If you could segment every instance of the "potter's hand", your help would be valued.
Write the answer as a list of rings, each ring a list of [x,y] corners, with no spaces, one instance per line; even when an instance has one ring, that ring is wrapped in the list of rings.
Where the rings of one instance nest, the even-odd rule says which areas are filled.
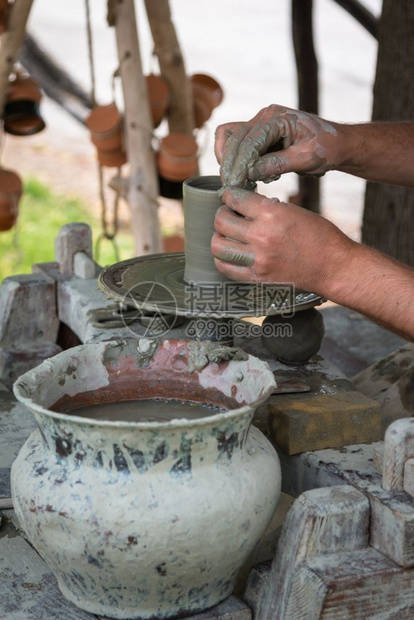
[[[218,127],[216,131],[215,152],[218,161],[221,165],[220,172],[224,186],[243,186],[246,180],[269,182],[278,178],[282,173],[293,172],[319,176],[336,166],[338,157],[337,125],[326,121],[314,115],[277,105],[271,105],[261,110],[251,121],[225,124]]]
[[[343,265],[347,263],[353,246],[357,245],[326,219],[296,206],[287,204],[238,188],[227,188],[223,194],[224,205],[218,210],[215,220],[215,233],[212,239],[211,247],[217,269],[232,280],[242,281],[279,282],[292,282],[299,288],[327,296],[330,282],[340,276]]]

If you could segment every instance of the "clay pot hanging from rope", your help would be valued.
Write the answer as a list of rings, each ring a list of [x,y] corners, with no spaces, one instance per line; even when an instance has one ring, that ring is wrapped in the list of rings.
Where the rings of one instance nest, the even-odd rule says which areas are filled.
[[[6,231],[12,228],[16,223],[18,215],[18,206],[23,190],[22,182],[20,176],[13,171],[0,168],[0,231]]]
[[[109,167],[119,167],[126,163],[127,157],[124,149],[123,130],[123,119],[115,104],[104,105],[104,106],[99,105],[94,107],[92,111],[85,121],[85,125],[89,129],[92,143],[97,147],[97,157],[100,164]]]
[[[190,81],[192,90],[194,110],[195,124],[196,128],[202,127],[209,119],[213,111],[221,102],[223,98],[223,92],[220,86],[216,80],[210,76],[203,74],[195,74],[190,77]]]
[[[164,78],[159,75],[151,74],[146,77],[146,81],[152,119],[154,128],[158,127],[165,115],[168,109],[170,98],[170,90],[168,84]]]
[[[195,137],[177,132],[168,135],[161,140],[157,157],[157,166],[159,174],[160,188],[161,195],[165,197],[178,199],[182,197],[182,182],[188,178],[197,174],[198,166],[198,162],[197,153],[198,149]]]
[[[37,134],[45,128],[45,123],[40,114],[39,106],[42,96],[40,88],[37,82],[34,78],[27,76],[17,76],[14,80],[10,81],[7,88],[3,113],[4,127],[4,131],[10,134],[18,136],[25,136]]]

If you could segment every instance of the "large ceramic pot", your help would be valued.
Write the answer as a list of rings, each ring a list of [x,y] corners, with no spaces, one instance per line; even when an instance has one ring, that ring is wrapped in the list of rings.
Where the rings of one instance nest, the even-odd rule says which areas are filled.
[[[117,618],[165,618],[201,611],[226,598],[233,590],[238,570],[254,547],[274,513],[280,491],[280,469],[276,452],[262,434],[250,424],[255,408],[267,399],[274,386],[274,378],[265,362],[234,349],[192,341],[134,339],[82,345],[63,352],[20,377],[14,387],[16,397],[32,411],[40,427],[25,443],[12,467],[12,493],[17,516],[29,539],[56,575],[61,591],[69,600],[89,612]],[[57,411],[70,411],[87,404],[154,397],[190,400],[225,408],[224,412],[209,414],[204,418],[146,422],[99,421]]]

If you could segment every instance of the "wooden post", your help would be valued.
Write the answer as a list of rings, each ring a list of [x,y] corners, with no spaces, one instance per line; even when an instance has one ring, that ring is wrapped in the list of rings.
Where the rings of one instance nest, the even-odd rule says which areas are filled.
[[[313,41],[313,29],[312,22],[313,4],[312,0],[292,0],[292,32],[298,79],[298,106],[302,111],[318,114],[318,66]],[[320,191],[320,183],[317,177],[299,177],[299,204],[308,210],[319,213]]]
[[[134,0],[120,0],[111,4],[111,16],[115,23],[116,36],[125,106],[125,119],[126,147],[130,169],[128,196],[128,202],[131,212],[132,229],[137,255],[156,253],[162,250],[160,227],[158,217],[158,182],[152,145],[152,123],[145,80],[142,69],[134,4]]]
[[[25,35],[26,26],[33,0],[15,0],[14,4],[11,5],[9,14],[7,31],[1,35],[0,58],[0,110],[3,110],[6,90],[9,76],[12,71]]]
[[[154,43],[154,52],[158,58],[161,73],[168,83],[171,91],[171,100],[168,113],[169,132],[179,132],[192,135],[194,127],[194,116],[192,94],[189,82],[186,73],[184,61],[171,17],[169,0],[145,0],[145,5]]]

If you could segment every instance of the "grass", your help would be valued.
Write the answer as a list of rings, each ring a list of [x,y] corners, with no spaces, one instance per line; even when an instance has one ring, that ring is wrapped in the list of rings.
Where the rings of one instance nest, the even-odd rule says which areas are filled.
[[[89,224],[92,229],[94,245],[101,231],[98,217],[92,213],[80,199],[54,194],[47,186],[35,178],[28,178],[24,184],[24,193],[19,206],[19,214],[17,230],[13,229],[5,232],[0,232],[0,281],[5,277],[17,274],[30,273],[33,263],[49,262],[54,260],[54,241],[61,227],[67,223],[82,222]],[[117,236],[117,243],[119,251],[119,258],[116,257],[112,244],[104,239],[100,245],[99,257],[94,256],[95,260],[103,266],[132,257],[134,253],[134,245],[132,235],[121,231]]]

